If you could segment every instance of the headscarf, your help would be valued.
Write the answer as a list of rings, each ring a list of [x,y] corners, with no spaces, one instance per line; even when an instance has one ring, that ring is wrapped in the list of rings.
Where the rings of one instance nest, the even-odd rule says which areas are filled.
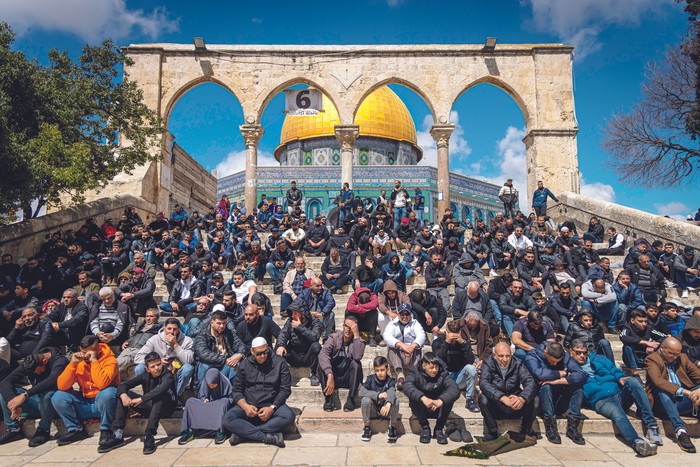
[[[54,299],[50,299],[46,301],[42,307],[42,314],[44,314],[44,315],[48,313],[48,308],[52,303],[56,306],[60,305],[60,303],[58,300]]]
[[[232,386],[230,382],[227,378],[223,377],[219,370],[215,368],[208,369],[200,386],[198,397],[201,399],[207,399],[211,401],[217,400],[225,398],[230,398],[232,394]],[[217,388],[211,389],[208,384],[217,384]]]

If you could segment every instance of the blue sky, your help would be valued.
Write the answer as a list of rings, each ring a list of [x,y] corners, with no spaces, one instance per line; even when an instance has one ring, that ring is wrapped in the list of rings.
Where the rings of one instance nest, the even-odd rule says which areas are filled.
[[[608,158],[599,145],[607,119],[615,112],[623,112],[638,100],[646,62],[659,57],[665,48],[678,42],[688,23],[681,7],[673,0],[505,0],[489,2],[460,0],[356,0],[351,2],[287,1],[241,2],[161,0],[0,0],[0,19],[8,21],[18,33],[15,47],[42,61],[54,46],[77,55],[83,42],[95,43],[108,36],[121,45],[144,42],[191,43],[193,36],[203,36],[208,43],[325,44],[483,43],[487,36],[497,36],[499,43],[559,42],[577,46],[574,68],[576,109],[580,130],[578,136],[579,162],[584,181],[583,193],[655,213],[682,216],[695,212],[699,189],[686,187],[670,190],[621,184],[607,164]],[[514,102],[504,92],[484,84],[465,93],[455,105],[452,116],[458,128],[451,140],[451,169],[464,174],[499,182],[508,176],[524,181],[523,117]],[[169,127],[177,142],[208,169],[218,168],[220,173],[242,169],[244,146],[238,128],[243,116],[236,98],[214,85],[203,85],[187,93],[176,106]],[[279,141],[279,132],[283,119],[280,95],[268,107],[261,121],[267,132],[261,143],[261,164],[274,164],[271,154]],[[434,155],[434,146],[428,134],[427,108],[419,97],[405,88],[393,87],[412,113],[428,163]]]

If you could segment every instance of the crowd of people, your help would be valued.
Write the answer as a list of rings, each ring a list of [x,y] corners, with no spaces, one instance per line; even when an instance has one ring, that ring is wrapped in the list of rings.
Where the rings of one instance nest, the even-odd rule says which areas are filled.
[[[466,409],[483,416],[485,440],[498,437],[498,419],[521,418],[520,434],[531,435],[536,414],[542,414],[547,441],[561,444],[556,419],[566,413],[566,436],[577,444],[586,444],[580,430],[581,406],[587,406],[613,421],[631,447],[642,456],[653,455],[663,442],[655,415],[670,419],[681,449],[696,452],[681,416],[695,414],[700,403],[700,307],[685,307],[682,301],[700,286],[700,259],[693,248],[639,238],[629,245],[623,233],[607,227],[608,246],[597,249],[607,231],[595,217],[581,234],[571,220],[556,226],[546,213],[547,197],[557,198],[539,182],[529,217],[514,208],[518,194],[509,179],[500,192],[505,210],[489,221],[475,219],[474,225],[459,221],[448,208],[434,225],[423,219],[424,198],[417,188],[412,198],[398,179],[393,191],[368,204],[344,184],[336,199],[338,213],[336,226],[321,214],[308,221],[301,208],[303,195],[293,181],[285,199],[286,208],[265,196],[252,214],[224,197],[203,216],[177,205],[169,217],[162,213],[146,224],[131,207],[117,220],[106,218],[100,227],[92,217],[75,231],[56,232],[21,266],[5,251],[0,266],[0,398],[6,430],[0,444],[25,438],[19,422],[24,417],[40,419],[29,446],[47,443],[53,417],[60,417],[68,432],[57,440],[64,446],[88,437],[85,422],[96,418],[100,425],[99,453],[123,446],[126,420],[135,413],[148,419],[143,452],[154,453],[158,421],[182,409],[181,445],[210,432],[216,443],[254,441],[284,447],[283,433],[295,420],[287,401],[293,390],[290,367],[309,368],[309,383],[323,391],[325,411],[338,410],[333,397],[338,388],[348,389],[342,411],[362,410],[362,441],[372,439],[371,419],[388,419],[387,441],[396,442],[400,392],[420,425],[420,443],[473,440],[465,429],[446,429],[448,417],[464,390]],[[386,354],[372,360],[372,374],[365,376],[362,362],[366,347],[386,347]],[[623,344],[623,371],[617,366],[607,334],[618,333]],[[634,402],[643,421],[644,433],[638,435],[625,412]],[[157,301],[156,273],[162,272],[167,298]],[[278,308],[261,289],[268,282],[280,297]],[[345,309],[336,309],[336,295],[350,293]],[[668,300],[668,287],[681,289],[681,301]],[[313,272],[305,260],[319,256],[321,269]],[[640,368],[646,368],[646,382],[640,378]],[[335,330],[339,312],[343,329]]]

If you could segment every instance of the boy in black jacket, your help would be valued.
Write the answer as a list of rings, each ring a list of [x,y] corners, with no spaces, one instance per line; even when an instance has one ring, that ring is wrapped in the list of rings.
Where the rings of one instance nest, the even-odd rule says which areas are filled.
[[[398,418],[398,411],[399,405],[395,387],[395,379],[390,375],[387,358],[378,355],[373,362],[374,374],[368,376],[364,384],[360,385],[359,392],[361,399],[361,409],[364,425],[364,429],[361,437],[362,441],[370,441],[372,434],[370,424],[371,418],[389,418],[389,425],[387,433],[389,443],[395,443],[397,439],[397,433],[395,428]]]
[[[633,369],[642,368],[645,366],[644,360],[648,354],[656,350],[660,344],[652,340],[651,333],[652,328],[648,323],[648,316],[644,311],[638,310],[633,310],[630,315],[628,322],[624,324],[620,335],[620,339],[623,344],[623,361],[626,366]]]
[[[120,384],[118,388],[118,397],[115,415],[112,424],[112,434],[98,449],[98,453],[104,453],[125,445],[123,433],[126,424],[127,410],[129,408],[149,418],[145,432],[143,454],[152,454],[156,449],[154,437],[156,433],[160,419],[169,417],[174,411],[176,407],[176,387],[174,375],[164,367],[160,355],[152,351],[145,356],[146,372]],[[143,388],[143,396],[130,390],[139,385]]]

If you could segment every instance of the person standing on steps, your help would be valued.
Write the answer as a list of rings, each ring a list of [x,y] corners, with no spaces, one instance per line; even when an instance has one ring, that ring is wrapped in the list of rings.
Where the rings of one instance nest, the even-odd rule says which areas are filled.
[[[546,216],[547,206],[547,199],[548,197],[552,199],[557,202],[559,202],[559,200],[549,189],[544,187],[543,183],[541,180],[537,182],[537,188],[534,192],[532,198],[532,206],[534,211],[537,216]]]

